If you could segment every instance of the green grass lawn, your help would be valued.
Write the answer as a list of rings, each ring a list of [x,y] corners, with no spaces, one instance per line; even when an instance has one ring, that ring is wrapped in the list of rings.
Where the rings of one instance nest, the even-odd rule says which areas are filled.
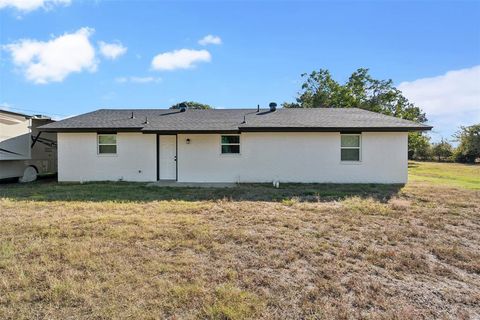
[[[426,181],[435,184],[471,189],[480,189],[480,165],[469,165],[454,163],[444,163],[422,162],[409,162],[409,181]]]
[[[269,185],[246,185],[225,189],[147,187],[144,183],[109,183],[59,184],[51,180],[43,180],[30,184],[0,184],[0,319],[363,319],[480,319],[480,167],[454,164],[413,162],[409,165],[409,182],[406,186],[386,185],[282,184],[279,190]]]

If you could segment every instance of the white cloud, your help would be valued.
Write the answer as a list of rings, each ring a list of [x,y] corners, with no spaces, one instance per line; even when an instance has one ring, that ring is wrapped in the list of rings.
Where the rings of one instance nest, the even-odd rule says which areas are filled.
[[[12,107],[12,105],[6,102],[2,102],[4,103],[0,103],[0,109],[2,110],[9,111]]]
[[[143,77],[132,76],[130,77],[119,77],[115,79],[115,82],[120,83],[128,83],[126,82],[143,84],[150,83],[157,83],[162,81],[163,80],[159,77],[149,77],[151,76]]]
[[[430,124],[434,126],[433,132],[434,136],[441,137],[448,137],[457,130],[460,125],[471,125],[476,121],[480,121],[480,64],[474,67],[458,70],[449,71],[443,75],[433,77],[423,78],[409,82],[402,82],[398,87],[409,100],[425,111]]]
[[[82,28],[73,33],[66,34],[45,42],[41,41],[26,39],[4,46],[4,48],[11,53],[13,59],[13,63],[22,70],[26,79],[38,84],[45,84],[51,82],[62,82],[70,73],[77,72],[81,72],[86,70],[92,72],[96,71],[97,63],[95,56],[95,51],[89,39],[94,30],[89,28]]]
[[[218,36],[211,35],[209,34],[198,41],[199,44],[203,46],[210,45],[208,44],[220,45],[222,42],[221,38]]]
[[[28,12],[41,8],[48,10],[57,5],[69,5],[71,2],[71,0],[0,0],[0,9],[9,7],[14,8],[19,11]]]
[[[53,119],[51,120],[59,121],[69,118],[77,116],[79,114],[73,114],[71,115],[55,115],[51,117]]]
[[[151,65],[154,70],[165,70],[186,69],[194,67],[196,63],[203,62],[211,62],[211,54],[206,50],[181,49],[170,52],[166,52],[156,55],[153,59]]]
[[[429,115],[438,115],[457,114],[463,112],[476,110],[480,112],[480,65],[470,68],[450,71],[440,76],[424,78],[409,82],[402,82],[398,87],[408,99],[420,107]]]
[[[160,82],[161,80],[161,78],[157,77],[131,77],[130,80],[131,82],[136,83],[143,83]]]
[[[101,54],[102,54],[105,58],[113,60],[119,57],[127,52],[127,47],[124,46],[120,43],[106,43],[102,41],[101,41],[97,44],[99,44]]]

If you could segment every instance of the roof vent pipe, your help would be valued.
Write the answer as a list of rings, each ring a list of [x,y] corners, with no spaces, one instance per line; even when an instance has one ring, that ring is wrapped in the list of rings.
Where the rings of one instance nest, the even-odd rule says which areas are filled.
[[[269,105],[270,111],[272,112],[276,111],[277,104],[275,102],[271,102]]]
[[[257,112],[260,112],[260,106],[261,105],[257,104]]]
[[[149,124],[148,119],[146,116],[145,119],[144,124]]]
[[[131,116],[130,118],[133,119],[135,118],[134,113],[132,111]]]

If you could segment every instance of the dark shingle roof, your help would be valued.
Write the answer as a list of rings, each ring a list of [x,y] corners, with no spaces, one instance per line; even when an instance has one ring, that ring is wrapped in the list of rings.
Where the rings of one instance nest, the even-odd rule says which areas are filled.
[[[184,112],[168,109],[102,109],[42,126],[40,129],[47,131],[67,132],[72,131],[130,131],[153,132],[207,132],[248,131],[376,131],[396,131],[429,130],[433,127],[414,122],[355,108],[326,108],[288,109],[280,108],[273,112],[263,109],[259,112],[255,109],[225,109],[203,110],[188,110]],[[130,118],[133,112],[134,118]]]

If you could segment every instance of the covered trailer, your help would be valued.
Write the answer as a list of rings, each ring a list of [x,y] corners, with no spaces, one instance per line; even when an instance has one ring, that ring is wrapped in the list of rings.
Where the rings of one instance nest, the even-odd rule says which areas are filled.
[[[0,179],[15,178],[19,178],[21,182],[25,182],[34,181],[38,175],[53,174],[57,172],[57,142],[56,133],[44,132],[40,132],[37,128],[42,125],[52,122],[51,118],[40,115],[28,115],[4,110],[0,110]]]

